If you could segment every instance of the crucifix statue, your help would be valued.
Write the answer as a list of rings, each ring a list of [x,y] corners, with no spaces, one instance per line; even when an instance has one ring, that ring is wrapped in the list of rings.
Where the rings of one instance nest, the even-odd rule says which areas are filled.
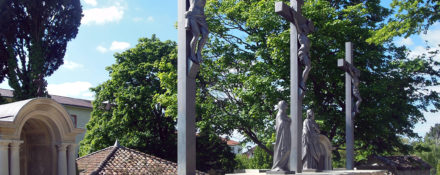
[[[195,79],[200,68],[200,64],[202,61],[202,50],[208,37],[209,32],[204,13],[204,7],[206,3],[206,0],[178,0],[178,83],[178,120],[177,124],[178,136],[178,175],[194,175],[196,172],[196,140],[195,115],[196,83]]]
[[[354,133],[353,120],[356,114],[360,113],[359,107],[362,101],[359,89],[359,84],[360,70],[355,67],[352,62],[352,43],[347,41],[345,45],[346,47],[346,56],[345,60],[341,59],[338,59],[338,67],[346,72],[345,79],[346,103],[345,101],[346,119],[346,169],[353,169],[354,159]]]
[[[204,7],[206,3],[206,0],[190,0],[190,5],[189,10],[185,13],[186,21],[185,27],[186,29],[191,31],[193,36],[190,43],[190,50],[191,48],[190,56],[189,58],[196,63],[201,63],[202,61],[202,57],[201,55],[202,49],[206,42],[209,34],[209,30],[208,27],[204,13]]]
[[[305,18],[301,13],[301,7],[304,3],[303,0],[290,0],[292,7],[291,7],[281,2],[275,2],[275,12],[290,22],[290,82],[290,95],[291,101],[290,105],[292,122],[290,129],[292,133],[291,136],[291,150],[289,158],[289,171],[294,171],[297,173],[302,173],[302,138],[302,101],[304,97],[306,89],[306,82],[311,69],[310,52],[310,41],[307,35],[314,31],[313,22]],[[303,66],[305,70],[301,70]]]

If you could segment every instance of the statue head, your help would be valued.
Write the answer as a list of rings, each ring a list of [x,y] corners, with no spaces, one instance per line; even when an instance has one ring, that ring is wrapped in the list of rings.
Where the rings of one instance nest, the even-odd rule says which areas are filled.
[[[276,109],[277,109],[281,111],[285,111],[287,108],[287,103],[283,100],[282,100],[277,104]]]
[[[309,119],[313,119],[314,121],[314,112],[310,109],[308,110],[307,111],[307,118]]]

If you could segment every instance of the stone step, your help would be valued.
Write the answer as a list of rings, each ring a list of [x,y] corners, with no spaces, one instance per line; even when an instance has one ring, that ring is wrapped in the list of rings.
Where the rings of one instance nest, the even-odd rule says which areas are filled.
[[[332,171],[314,172],[310,172],[296,173],[299,175],[386,175],[387,171],[385,170],[330,170]],[[266,175],[266,171],[268,171],[269,170],[249,169],[245,169],[247,170],[235,171],[235,173],[229,174],[225,174],[228,175]]]

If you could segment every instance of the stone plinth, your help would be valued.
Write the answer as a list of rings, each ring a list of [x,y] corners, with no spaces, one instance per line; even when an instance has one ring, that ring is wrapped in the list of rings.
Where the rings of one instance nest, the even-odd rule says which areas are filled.
[[[296,173],[299,175],[385,175],[387,171],[383,170],[336,170],[317,172],[307,172],[307,170],[305,170],[305,171],[301,173]],[[264,172],[256,170],[255,171],[249,170],[244,171],[246,172],[241,173],[225,174],[228,175],[266,175],[266,172]]]

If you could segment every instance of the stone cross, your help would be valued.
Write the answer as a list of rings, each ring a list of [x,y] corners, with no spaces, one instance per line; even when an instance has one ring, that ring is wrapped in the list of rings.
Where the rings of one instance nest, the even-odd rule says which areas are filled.
[[[302,105],[302,100],[304,96],[305,84],[309,72],[311,68],[310,65],[310,55],[309,57],[310,42],[306,35],[313,31],[313,23],[301,15],[301,7],[304,3],[303,0],[290,0],[292,7],[291,7],[281,2],[275,2],[275,12],[290,22],[290,82],[290,105],[292,122],[290,127],[292,135],[291,144],[291,152],[289,158],[289,170],[298,173],[302,173]],[[302,64],[304,67],[304,71],[302,71]]]
[[[338,67],[346,72],[345,75],[345,88],[346,100],[345,104],[346,118],[346,168],[350,170],[354,169],[354,131],[353,120],[356,114],[359,113],[359,106],[362,100],[360,95],[359,88],[359,81],[360,71],[356,68],[354,66],[352,62],[352,42],[346,42],[345,45],[346,52],[346,56],[345,60],[342,59],[338,59]]]
[[[207,0],[178,0],[178,84],[178,122],[177,126],[178,132],[178,175],[194,175],[196,167],[196,139],[195,114],[196,83],[195,78],[200,69],[201,57],[201,52],[209,33],[205,19],[204,12],[204,7]]]

